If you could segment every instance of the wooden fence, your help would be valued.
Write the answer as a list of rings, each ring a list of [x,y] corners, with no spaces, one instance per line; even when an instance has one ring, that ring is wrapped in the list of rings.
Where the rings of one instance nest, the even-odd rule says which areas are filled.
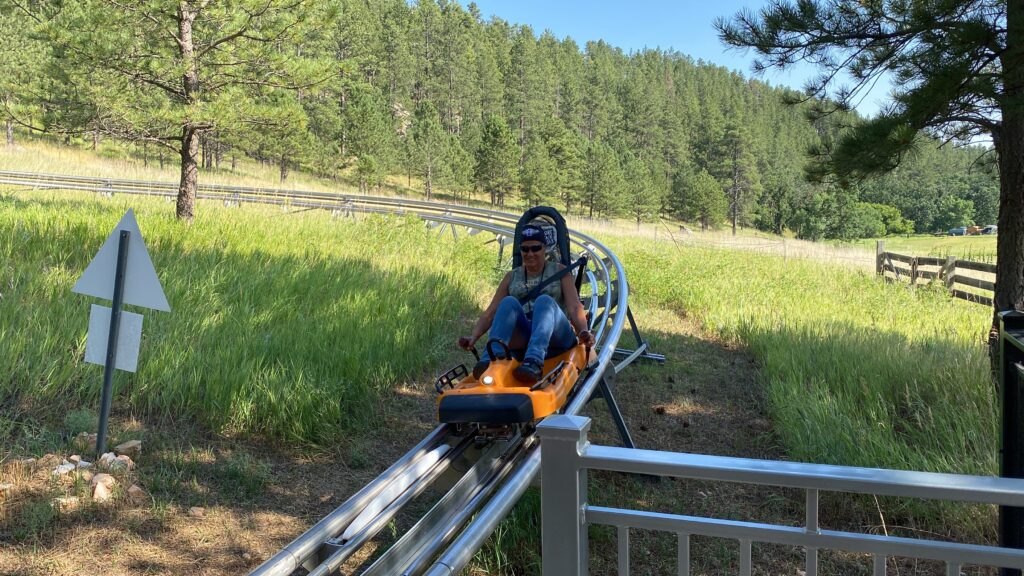
[[[993,306],[996,266],[992,264],[960,260],[952,256],[946,257],[909,256],[885,251],[884,241],[876,241],[876,273],[889,281],[908,282],[913,289],[920,281],[937,281],[942,283],[951,296],[989,306]],[[964,290],[959,287],[970,287],[987,292],[987,294]]]

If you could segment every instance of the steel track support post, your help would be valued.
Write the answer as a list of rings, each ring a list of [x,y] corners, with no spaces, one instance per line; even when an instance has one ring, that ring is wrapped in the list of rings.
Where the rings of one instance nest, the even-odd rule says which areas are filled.
[[[614,396],[610,379],[614,377],[607,370],[598,383],[598,389],[606,404],[610,414],[620,436],[623,446],[630,448],[636,448],[633,440],[619,408],[618,404]]]
[[[122,230],[119,235],[118,253],[116,262],[114,286],[104,371],[104,377],[101,398],[101,406],[97,434],[97,459],[105,452],[108,423],[112,400],[112,388],[121,315],[121,309],[123,305],[123,296],[130,235],[130,231]]]
[[[589,418],[567,415],[553,415],[542,421],[537,430],[541,445],[542,555],[542,576],[585,576],[588,572],[588,531],[584,516],[584,510],[587,503],[587,470],[580,467],[580,457],[588,445],[587,435],[591,424]]]
[[[629,322],[632,332],[636,340],[638,348],[643,347],[646,343],[641,336],[637,325],[631,311],[631,309],[627,304],[626,310],[627,318]]]
[[[1005,311],[1000,313],[1000,379],[1002,398],[1001,439],[1001,476],[1009,478],[1024,478],[1024,439],[1022,435],[1024,420],[1024,407],[1022,401],[1024,382],[1024,313],[1017,311]],[[1001,506],[999,512],[999,545],[1008,548],[1024,548],[1024,508]],[[1001,568],[1000,576],[1021,576],[1021,569]]]

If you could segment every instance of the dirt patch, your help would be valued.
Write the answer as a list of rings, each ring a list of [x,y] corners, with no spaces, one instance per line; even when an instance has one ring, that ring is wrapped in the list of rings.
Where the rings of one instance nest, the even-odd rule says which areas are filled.
[[[310,456],[299,456],[302,450],[284,450],[272,442],[215,435],[178,422],[159,422],[139,427],[137,420],[133,436],[143,439],[143,453],[136,458],[137,470],[119,475],[114,500],[103,504],[93,503],[87,483],[53,480],[50,468],[5,464],[0,482],[15,485],[0,502],[0,574],[174,574],[221,575],[247,573],[357,491],[433,428],[433,399],[424,390],[400,386],[380,410],[382,426],[371,434],[355,437]],[[131,504],[124,491],[134,482],[144,487],[151,495],[148,503]],[[56,510],[53,499],[77,495],[79,504],[72,509]],[[111,423],[117,434],[124,434],[130,419],[121,415]],[[77,452],[70,445],[53,450],[63,458]],[[192,506],[205,509],[201,517],[188,514]]]

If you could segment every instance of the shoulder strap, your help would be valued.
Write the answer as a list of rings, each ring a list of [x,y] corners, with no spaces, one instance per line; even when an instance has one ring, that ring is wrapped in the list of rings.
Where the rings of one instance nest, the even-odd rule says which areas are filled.
[[[531,289],[526,295],[518,300],[522,303],[530,302],[535,299],[547,285],[553,282],[558,281],[563,277],[570,273],[574,269],[581,266],[585,266],[587,262],[586,256],[582,256],[574,263],[560,270],[551,276],[544,279]]]

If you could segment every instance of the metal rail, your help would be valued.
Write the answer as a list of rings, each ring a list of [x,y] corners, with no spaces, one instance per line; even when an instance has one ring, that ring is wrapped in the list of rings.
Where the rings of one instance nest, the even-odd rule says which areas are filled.
[[[618,574],[629,575],[629,530],[633,528],[671,532],[678,535],[678,575],[690,576],[690,535],[733,539],[740,544],[740,576],[752,575],[752,542],[764,542],[805,548],[805,573],[810,576],[818,575],[818,551],[825,548],[873,555],[873,576],[885,576],[887,559],[895,557],[924,559],[945,562],[947,575],[958,575],[965,564],[1024,569],[1024,550],[926,539],[893,537],[822,529],[819,524],[819,492],[843,492],[990,504],[1018,507],[1024,506],[1024,479],[988,477],[850,467],[639,450],[590,445],[586,437],[591,421],[585,417],[559,415],[548,418],[537,427],[544,453],[542,502],[543,574],[547,576],[587,575],[588,525],[616,526],[618,533]],[[806,495],[805,526],[789,526],[593,506],[587,502],[587,470],[601,470],[701,480],[722,481],[803,489]]]
[[[396,542],[396,549],[385,553],[366,573],[452,575],[464,568],[534,479],[540,467],[540,452],[534,439],[530,437],[495,461],[482,460],[435,507],[409,532],[410,538]],[[593,268],[585,273],[591,291],[586,302],[595,335],[597,355],[578,383],[564,413],[577,415],[594,395],[607,371],[613,374],[638,357],[655,357],[646,353],[647,344],[640,337],[628,312],[628,287],[624,268],[614,253],[595,238],[570,229],[570,241],[577,251],[586,253]],[[223,201],[228,206],[244,202],[328,210],[336,214],[375,213],[414,215],[427,221],[495,233],[501,246],[514,232],[518,215],[478,208],[406,199],[279,189],[215,185],[201,185],[197,194],[198,199]],[[405,455],[348,500],[252,572],[251,576],[285,576],[302,567],[325,574],[336,569],[339,559],[353,551],[336,539],[369,503],[435,447],[455,442],[448,427],[441,425]],[[168,183],[0,171],[0,184],[40,189],[92,191],[106,196],[124,194],[174,197],[178,186]],[[392,516],[407,501],[424,489],[433,478],[427,473],[384,511]],[[639,343],[636,351],[616,348],[628,318]],[[387,522],[378,517],[370,527],[379,528]],[[626,360],[614,365],[615,356],[626,355]],[[365,541],[373,535],[366,531],[359,536]]]

